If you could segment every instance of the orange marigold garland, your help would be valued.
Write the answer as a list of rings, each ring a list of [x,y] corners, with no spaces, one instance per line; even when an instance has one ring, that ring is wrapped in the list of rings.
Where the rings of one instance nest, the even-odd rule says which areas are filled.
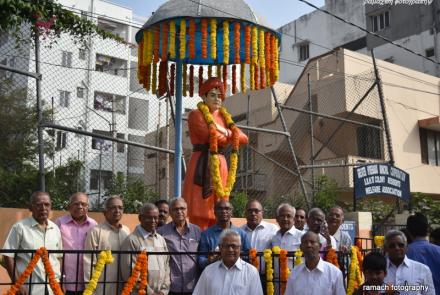
[[[281,294],[284,294],[286,289],[286,285],[290,271],[288,267],[288,263],[287,250],[283,249],[281,249],[279,254],[280,272],[281,290]]]
[[[135,285],[138,278],[139,274],[141,274],[141,278],[139,286],[139,295],[143,294],[147,294],[145,289],[148,283],[147,278],[148,262],[147,257],[145,252],[141,252],[138,256],[134,267],[131,275],[125,284],[122,292],[121,295],[130,295]]]
[[[224,22],[223,20],[223,64],[228,64],[229,62],[229,48],[230,44],[229,39],[229,22],[225,20]]]
[[[62,295],[64,294],[61,289],[56,279],[55,274],[52,267],[50,263],[49,256],[47,250],[43,247],[38,249],[26,268],[17,280],[14,285],[11,286],[9,290],[4,293],[6,295],[14,295],[20,290],[21,286],[25,283],[26,279],[30,276],[33,271],[38,263],[39,259],[41,258],[47,275],[49,279],[49,284],[51,288],[55,295]]]
[[[185,96],[187,95],[187,64],[183,64],[182,73],[182,95]]]
[[[162,32],[162,48],[161,57],[162,61],[166,61],[168,57],[168,42],[169,30],[169,26],[168,22],[164,22],[161,26]]]
[[[153,30],[154,37],[153,38],[153,62],[156,63],[159,61],[159,56],[160,38],[160,27],[154,27]]]
[[[269,32],[265,32],[264,34],[265,48],[265,53],[266,69],[270,69],[271,65],[271,51],[270,38],[270,34]]]
[[[211,58],[214,60],[218,59],[217,58],[217,44],[216,40],[217,36],[217,23],[216,19],[212,18],[210,21],[210,40]]]
[[[275,57],[277,53],[276,42],[275,43],[276,37],[273,35],[271,35],[271,55],[272,61],[271,63],[272,67],[270,73],[271,71],[271,79],[272,85],[274,84],[276,80],[275,77],[276,59]]]
[[[234,63],[239,64],[240,62],[240,24],[239,22],[235,22],[234,25]]]
[[[236,89],[236,66],[235,63],[232,67],[232,94],[235,94],[237,92]]]
[[[147,36],[146,43],[147,41],[147,46],[144,46],[145,54],[145,63],[148,65],[152,63],[153,59],[153,52],[154,44],[153,46],[154,40],[154,36],[153,31],[152,29],[148,29],[147,32]]]
[[[257,256],[257,250],[255,248],[251,248],[249,251],[249,260],[252,265],[255,266],[256,269],[259,270],[259,260]]]
[[[246,92],[246,75],[245,73],[246,65],[245,63],[241,63],[240,72],[240,79],[241,85],[240,83],[241,91],[242,93]]]
[[[190,66],[189,81],[189,96],[192,97],[193,97],[194,93],[194,66],[192,65]]]
[[[179,38],[180,44],[179,53],[179,57],[180,59],[184,59],[186,56],[186,19],[182,19],[180,23],[180,33]]]
[[[336,252],[335,249],[331,248],[331,249],[327,251],[326,260],[327,262],[331,263],[337,267],[339,268],[338,257]]]
[[[227,84],[228,86],[227,81],[227,64],[226,66],[224,63],[222,72],[223,76],[224,92],[225,93],[227,93]]]
[[[170,95],[173,96],[174,96],[175,86],[175,65],[174,62],[171,66],[170,73],[170,86],[169,84],[170,90]]]
[[[266,88],[266,72],[265,68],[260,68],[260,80],[261,78],[260,85],[260,89]]]
[[[250,53],[251,35],[251,28],[248,24],[246,27],[245,25],[245,39],[244,37],[245,45],[245,62],[246,64],[250,64]]]
[[[202,85],[203,81],[203,66],[199,66],[198,82],[199,88],[199,92],[200,90],[200,86]]]
[[[201,22],[201,44],[202,58],[205,59],[208,57],[207,54],[207,46],[208,28],[208,24],[207,19],[202,19]]]
[[[169,36],[170,34],[169,47],[170,56],[173,60],[176,56],[175,42],[176,34],[176,24],[174,20],[171,20],[170,22],[169,29],[170,29]]]
[[[195,38],[196,26],[195,19],[191,18],[189,24],[189,55],[190,59],[194,59],[196,56],[195,42],[196,36]]]

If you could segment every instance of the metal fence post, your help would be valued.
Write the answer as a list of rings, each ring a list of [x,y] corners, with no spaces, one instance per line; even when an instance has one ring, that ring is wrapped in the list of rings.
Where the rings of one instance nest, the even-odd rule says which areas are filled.
[[[38,30],[35,28],[35,39],[34,37],[35,45],[35,68],[37,77],[36,80],[36,98],[37,120],[38,146],[39,171],[38,172],[38,188],[41,192],[46,190],[45,185],[44,148],[43,129],[42,125],[43,119],[42,107],[41,102],[41,85],[40,62],[40,47]]]

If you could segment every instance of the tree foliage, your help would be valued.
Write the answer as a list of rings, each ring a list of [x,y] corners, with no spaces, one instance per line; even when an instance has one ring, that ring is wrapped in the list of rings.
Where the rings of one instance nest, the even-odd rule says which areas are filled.
[[[316,181],[316,190],[313,199],[312,203],[312,207],[316,207],[321,208],[324,212],[328,212],[330,208],[336,205],[336,202],[341,191],[336,181],[326,175],[321,175]]]
[[[65,9],[62,5],[51,0],[0,0],[0,30],[11,32],[17,39],[18,43],[23,42],[29,42],[29,36],[23,34],[21,27],[24,25],[31,25],[32,29],[31,35],[35,38],[35,34],[39,34],[44,33],[46,36],[59,38],[62,33],[66,33],[73,37],[74,41],[86,42],[88,36],[97,35],[105,39],[110,38],[120,42],[124,42],[121,38],[115,35],[98,28],[93,22],[82,18],[72,11]],[[55,40],[55,38],[50,39]]]
[[[432,199],[431,197],[419,192],[413,194],[412,199],[412,207],[415,212],[419,212],[425,215],[428,219],[428,221],[431,226],[435,224],[440,226],[440,202]]]
[[[138,178],[126,177],[122,172],[118,172],[117,174],[113,176],[112,183],[110,189],[105,193],[108,195],[118,195],[122,197],[124,201],[124,212],[129,213],[138,213],[139,208],[145,203],[150,202],[154,202],[159,200],[159,195],[152,190],[151,187],[147,186],[143,181]],[[100,207],[103,204],[99,204]]]
[[[237,192],[232,195],[231,194],[230,202],[234,208],[233,213],[233,217],[240,218],[245,217],[245,209],[248,198],[245,192]]]

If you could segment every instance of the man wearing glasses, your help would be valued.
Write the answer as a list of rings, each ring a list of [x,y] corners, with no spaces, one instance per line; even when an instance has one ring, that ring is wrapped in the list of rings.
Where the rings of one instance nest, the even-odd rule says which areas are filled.
[[[182,198],[174,198],[170,204],[170,214],[173,221],[160,227],[157,231],[165,239],[169,252],[181,252],[182,254],[170,256],[171,282],[170,291],[169,295],[187,295],[191,294],[197,282],[199,275],[199,271],[196,259],[196,255],[184,255],[185,252],[197,252],[201,234],[200,228],[196,225],[190,223],[186,220],[187,216],[187,202]]]
[[[250,200],[246,205],[246,217],[247,223],[242,226],[241,225],[241,229],[246,232],[248,240],[250,241],[250,247],[255,249],[259,252],[263,251],[271,248],[271,242],[273,237],[279,229],[277,225],[267,222],[263,220],[263,209],[261,203],[257,200]]]
[[[195,295],[262,295],[263,293],[257,269],[248,263],[240,259],[240,249],[242,248],[241,239],[241,235],[232,229],[224,229],[219,237],[220,260],[208,265],[202,274],[193,293]]]
[[[411,294],[435,295],[435,291],[431,272],[427,266],[423,264],[410,259],[406,257],[407,247],[407,241],[403,232],[396,230],[391,230],[385,235],[384,244],[384,249],[388,256],[387,261],[387,273],[384,282],[393,286],[394,291],[399,291],[400,295]]]
[[[241,244],[241,251],[247,253],[250,248],[249,242],[247,238],[246,234],[243,230],[238,227],[234,226],[231,221],[232,215],[233,207],[230,202],[225,200],[221,200],[216,203],[214,208],[214,212],[216,217],[216,224],[202,232],[198,252],[207,252],[218,251],[218,247],[220,235],[223,230],[227,229],[231,229],[235,231],[240,235],[242,243]],[[208,265],[220,259],[220,256],[216,253],[208,256],[204,255],[199,255],[198,260],[199,266],[203,269]]]
[[[89,206],[88,197],[85,193],[77,192],[70,197],[68,211],[69,209],[69,214],[58,218],[55,222],[58,226],[61,232],[63,247],[64,250],[84,250],[87,232],[98,223],[87,215]],[[65,254],[63,264],[65,277],[63,281],[66,291],[66,295],[81,295],[85,287],[84,282],[83,259],[83,254],[73,254]]]

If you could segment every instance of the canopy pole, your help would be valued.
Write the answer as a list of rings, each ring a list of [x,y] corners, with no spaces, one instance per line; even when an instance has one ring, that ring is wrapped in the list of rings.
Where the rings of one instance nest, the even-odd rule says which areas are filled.
[[[182,61],[177,59],[176,64],[176,92],[175,99],[176,97],[175,120],[175,140],[174,171],[174,197],[176,198],[181,197],[182,166],[182,115],[183,111],[182,96]]]

